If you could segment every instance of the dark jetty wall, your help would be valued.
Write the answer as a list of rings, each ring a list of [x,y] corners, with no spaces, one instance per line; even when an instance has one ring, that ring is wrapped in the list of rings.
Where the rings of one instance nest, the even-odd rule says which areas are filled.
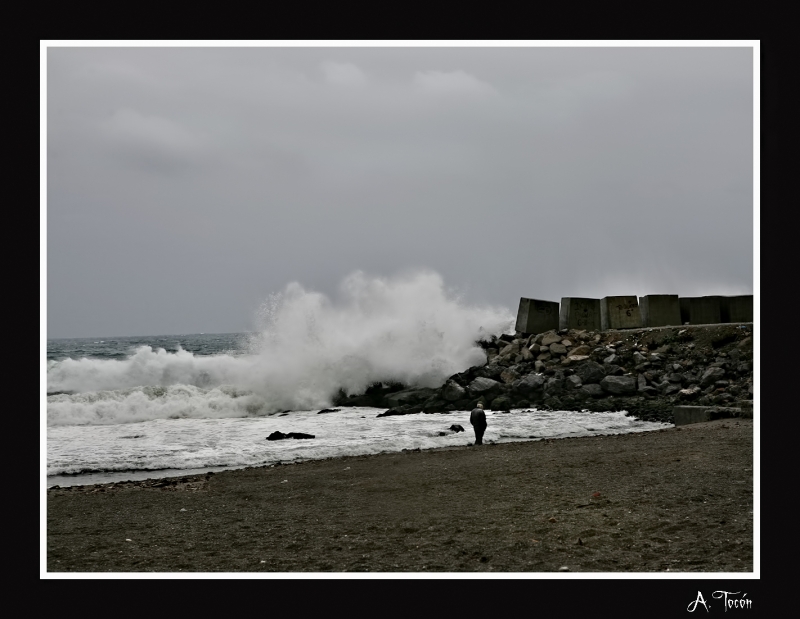
[[[388,408],[382,415],[448,412],[473,409],[479,401],[489,410],[536,407],[541,410],[584,410],[595,411],[624,410],[640,419],[673,422],[672,407],[682,404],[731,407],[751,405],[753,395],[753,340],[752,323],[703,326],[689,326],[600,331],[561,330],[535,334],[504,335],[477,343],[487,352],[487,362],[452,376],[438,389],[409,388],[399,384],[375,384],[363,394],[350,396],[340,393],[333,403],[338,406],[371,406]]]

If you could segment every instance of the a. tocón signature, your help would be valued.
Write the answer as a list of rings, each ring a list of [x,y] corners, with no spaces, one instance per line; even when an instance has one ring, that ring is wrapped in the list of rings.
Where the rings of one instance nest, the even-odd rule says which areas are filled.
[[[748,593],[722,591],[720,590],[712,592],[712,599],[722,599],[725,612],[731,609],[752,609],[752,600],[746,597]],[[697,609],[698,605],[702,605],[708,613],[710,612],[709,605],[711,601],[707,602],[701,591],[698,591],[696,599],[688,605],[687,612],[693,612]]]

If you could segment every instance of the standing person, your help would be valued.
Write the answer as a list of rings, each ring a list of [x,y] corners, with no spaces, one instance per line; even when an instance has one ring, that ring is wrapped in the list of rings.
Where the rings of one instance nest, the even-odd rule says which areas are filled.
[[[475,441],[475,445],[481,445],[483,436],[487,426],[486,417],[482,403],[478,403],[476,408],[471,411],[470,418],[470,423],[472,424],[475,434],[476,439]]]

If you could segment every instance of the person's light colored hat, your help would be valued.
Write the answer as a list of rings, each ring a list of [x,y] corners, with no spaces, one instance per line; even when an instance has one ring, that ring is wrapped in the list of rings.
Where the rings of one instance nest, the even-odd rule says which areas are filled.
[[[485,406],[481,403],[479,403],[478,402],[477,407],[483,409],[484,407]]]

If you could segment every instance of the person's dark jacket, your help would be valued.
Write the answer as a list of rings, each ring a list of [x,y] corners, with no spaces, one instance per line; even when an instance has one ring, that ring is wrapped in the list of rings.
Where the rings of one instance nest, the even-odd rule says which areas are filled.
[[[476,408],[471,411],[470,418],[470,423],[474,426],[485,426],[487,425],[485,413],[483,409],[479,408]]]

